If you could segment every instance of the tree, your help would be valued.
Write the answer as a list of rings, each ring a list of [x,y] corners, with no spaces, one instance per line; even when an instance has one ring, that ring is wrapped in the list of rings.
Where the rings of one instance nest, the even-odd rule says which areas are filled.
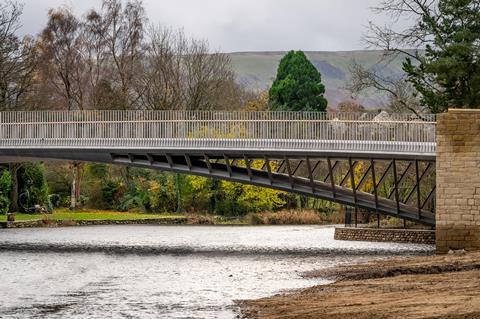
[[[480,2],[471,0],[443,0],[438,3],[438,10],[425,11],[422,15],[422,21],[420,25],[424,31],[432,35],[433,39],[432,43],[427,43],[425,54],[416,53],[413,57],[407,57],[404,68],[409,80],[421,95],[421,101],[436,113],[446,110],[450,106],[470,108],[480,108]]]
[[[183,31],[153,26],[149,28],[144,46],[145,53],[142,62],[142,69],[138,78],[139,80],[135,88],[143,106],[148,109],[175,110],[239,109],[243,106],[246,100],[250,98],[249,94],[235,82],[235,76],[228,55],[212,51],[207,42],[187,38]]]
[[[10,207],[10,211],[15,212],[19,210],[18,204],[19,188],[18,172],[21,167],[22,167],[23,163],[10,163],[9,166],[9,171],[11,178],[11,187],[9,197]]]
[[[11,192],[12,179],[10,174],[8,170],[3,170],[0,175],[0,214],[7,214],[9,211],[10,204],[9,195],[10,190]]]
[[[160,27],[151,27],[148,31],[148,40],[146,46],[145,60],[142,66],[143,68],[140,78],[140,84],[136,88],[144,106],[149,109],[160,110],[175,110],[183,108],[182,82],[183,58],[187,49],[187,43],[182,32]]]
[[[82,57],[81,26],[79,21],[69,9],[63,8],[58,9],[51,9],[48,14],[49,18],[46,26],[42,33],[39,42],[39,47],[41,54],[43,76],[55,89],[55,93],[59,94],[64,102],[64,106],[67,110],[78,109],[82,110],[84,107],[85,84],[84,86],[84,69],[85,65]],[[77,205],[77,200],[80,194],[80,172],[81,168],[79,163],[73,161],[72,165],[71,208],[75,209]]]
[[[279,65],[276,78],[269,92],[269,97],[272,108],[276,110],[311,111],[325,111],[328,103],[323,95],[325,92],[325,87],[321,82],[321,74],[307,58],[302,51],[290,51],[287,55],[282,58]]]
[[[118,104],[116,95],[111,85],[111,73],[108,69],[110,55],[104,35],[106,32],[107,26],[102,16],[94,10],[92,10],[86,14],[84,19],[81,23],[81,42],[83,57],[83,61],[85,64],[86,82],[85,84],[87,88],[85,90],[87,97],[89,106],[93,109],[110,109]]]
[[[36,67],[37,57],[34,42],[30,37],[19,38],[16,34],[21,26],[20,19],[23,7],[18,2],[6,0],[0,2],[0,110],[4,111],[15,110],[20,110],[29,108],[29,97],[34,85],[34,72]],[[7,176],[5,171],[1,176],[1,183],[0,188],[4,187],[3,192],[0,196],[0,205],[4,205],[8,202],[5,199],[5,185],[10,184],[9,198],[10,210],[14,212],[18,211],[18,186],[17,171],[21,167],[22,163],[10,163],[9,168],[10,174]]]
[[[264,91],[257,94],[256,98],[252,99],[245,104],[244,109],[244,110],[249,111],[264,111],[268,110],[269,102],[268,91]]]
[[[386,107],[392,111],[398,113],[408,111],[413,113],[420,117],[420,113],[424,112],[426,107],[422,107],[419,100],[415,95],[415,90],[411,83],[408,82],[406,75],[399,78],[384,75],[380,70],[388,65],[391,61],[377,63],[374,67],[368,68],[354,61],[350,65],[350,78],[346,88],[351,92],[354,97],[364,92],[367,92],[372,89],[385,94],[387,98]]]
[[[21,40],[16,34],[20,26],[20,18],[22,11],[22,6],[15,1],[0,1],[0,110],[18,110],[27,107],[26,99],[32,87],[33,83],[32,79],[35,66],[35,54],[33,42],[28,36]]]
[[[229,86],[235,85],[235,75],[232,69],[230,59],[228,55],[222,53],[216,52],[211,53],[207,41],[191,39],[188,44],[188,48],[183,60],[183,65],[185,69],[182,81],[185,104],[186,110],[202,110],[225,109],[226,105],[224,98],[229,90]]]
[[[104,0],[102,3],[102,13],[97,13],[93,11],[90,14],[91,17],[98,16],[101,22],[98,35],[102,36],[108,51],[108,55],[110,68],[110,82],[108,86],[112,89],[119,98],[117,99],[119,104],[113,107],[123,109],[134,109],[138,108],[139,96],[134,90],[134,86],[138,79],[138,71],[141,70],[141,61],[144,54],[142,46],[142,42],[144,37],[144,27],[147,19],[145,15],[145,11],[141,1],[135,0],[130,0],[123,6],[121,0]]]
[[[45,80],[52,83],[56,93],[60,95],[63,99],[65,108],[69,110],[78,109],[83,109],[83,87],[82,70],[84,66],[81,53],[80,30],[80,23],[70,10],[65,8],[51,9],[48,14],[49,18],[46,26],[41,34],[38,47],[41,53],[43,76]]]
[[[406,79],[416,90],[413,95],[418,98],[421,105],[430,111],[436,113],[444,111],[449,107],[475,108],[480,106],[480,2],[476,0],[383,0],[380,6],[374,9],[378,13],[387,13],[395,23],[403,17],[410,16],[414,23],[400,31],[396,24],[384,27],[370,23],[370,31],[365,39],[370,46],[385,50],[386,55],[406,55],[402,68],[406,73]],[[405,50],[406,46],[415,50]]]

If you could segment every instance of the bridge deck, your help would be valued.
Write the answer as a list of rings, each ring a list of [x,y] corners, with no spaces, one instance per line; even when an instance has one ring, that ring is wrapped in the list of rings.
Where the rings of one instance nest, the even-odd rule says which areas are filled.
[[[435,187],[429,188],[421,184],[430,176],[435,158],[435,117],[427,115],[418,120],[409,115],[343,114],[279,112],[182,112],[118,111],[85,111],[61,112],[0,112],[0,161],[18,161],[42,159],[53,159],[101,162],[149,168],[224,179],[313,196],[379,213],[416,221],[428,225],[436,224],[433,212]],[[370,167],[360,175],[355,169],[360,159]],[[391,184],[384,199],[379,195],[380,188],[387,180]],[[261,169],[249,166],[258,159],[264,163]],[[325,177],[319,177],[319,164],[322,160]],[[400,170],[399,160],[409,163]],[[407,191],[403,203],[400,190]],[[373,188],[365,188],[368,178]],[[343,168],[336,164],[342,161],[346,162]],[[414,184],[404,185],[407,180]]]

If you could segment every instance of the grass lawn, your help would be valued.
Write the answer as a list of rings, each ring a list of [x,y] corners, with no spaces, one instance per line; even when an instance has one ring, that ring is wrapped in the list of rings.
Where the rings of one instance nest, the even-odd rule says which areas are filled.
[[[128,220],[141,219],[172,218],[181,218],[185,217],[184,215],[164,214],[148,214],[138,213],[120,212],[97,210],[82,210],[73,212],[67,209],[56,209],[53,213],[48,215],[49,219],[56,220],[74,220],[72,221],[81,220]],[[29,220],[42,219],[44,215],[19,214],[15,214],[15,220]],[[6,221],[6,215],[0,215],[0,221]]]

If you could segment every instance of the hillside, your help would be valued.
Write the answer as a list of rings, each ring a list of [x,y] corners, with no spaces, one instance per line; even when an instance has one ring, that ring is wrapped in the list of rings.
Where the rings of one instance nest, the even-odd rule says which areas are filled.
[[[326,86],[326,96],[329,102],[329,106],[335,106],[340,102],[346,100],[351,99],[351,95],[344,89],[349,78],[349,66],[353,60],[367,67],[371,67],[376,66],[381,57],[382,51],[348,51],[346,52],[305,52],[309,58],[322,74],[322,80]],[[253,90],[265,90],[269,88],[276,74],[278,63],[286,52],[239,52],[230,54],[231,60],[238,77],[238,82]],[[376,92],[372,92],[363,96],[359,97],[359,101],[368,108],[375,108],[382,107],[385,99],[382,95]],[[381,72],[390,76],[396,77],[400,77],[403,72],[401,68],[401,59],[397,59],[392,63],[385,67],[381,67]]]

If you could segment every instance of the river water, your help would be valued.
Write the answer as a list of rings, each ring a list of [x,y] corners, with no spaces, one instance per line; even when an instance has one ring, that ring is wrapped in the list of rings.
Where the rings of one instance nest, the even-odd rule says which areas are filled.
[[[306,279],[301,276],[303,272],[344,264],[361,262],[398,255],[427,254],[433,252],[433,247],[428,245],[334,241],[332,227],[314,226],[132,226],[125,225],[45,229],[16,229],[0,230],[0,318],[236,318],[236,310],[232,302],[237,299],[249,299],[269,296],[286,290],[310,286],[328,282],[321,279]]]

